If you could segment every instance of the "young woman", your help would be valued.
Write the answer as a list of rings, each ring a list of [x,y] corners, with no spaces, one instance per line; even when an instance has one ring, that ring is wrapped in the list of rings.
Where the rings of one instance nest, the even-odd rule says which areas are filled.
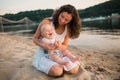
[[[45,57],[45,50],[53,50],[54,48],[49,45],[41,43],[39,40],[41,39],[41,26],[47,24],[52,25],[55,30],[55,35],[60,41],[61,39],[62,44],[56,47],[56,49],[63,50],[67,51],[66,52],[66,53],[70,51],[66,50],[70,38],[73,39],[79,37],[80,32],[81,28],[81,24],[79,15],[77,11],[74,6],[67,4],[69,5],[65,5],[61,6],[58,10],[56,10],[51,18],[46,18],[39,24],[38,29],[37,29],[35,34],[33,40],[38,47],[37,52],[33,61],[33,66],[40,71],[41,71],[51,76],[60,76],[63,72],[64,70],[67,74],[68,73],[74,74],[78,72],[79,66],[79,62],[77,62],[73,63],[68,57],[63,57],[64,60],[69,61],[70,64],[67,69],[64,69],[63,66]]]

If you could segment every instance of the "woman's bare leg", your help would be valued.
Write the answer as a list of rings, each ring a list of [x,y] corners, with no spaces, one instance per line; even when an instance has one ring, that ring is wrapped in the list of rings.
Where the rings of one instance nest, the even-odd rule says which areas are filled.
[[[60,76],[63,74],[63,66],[59,65],[54,65],[49,71],[48,75],[55,77]]]
[[[74,68],[69,71],[66,71],[64,70],[65,73],[72,74],[76,74],[77,73],[79,69],[79,65],[76,65]]]

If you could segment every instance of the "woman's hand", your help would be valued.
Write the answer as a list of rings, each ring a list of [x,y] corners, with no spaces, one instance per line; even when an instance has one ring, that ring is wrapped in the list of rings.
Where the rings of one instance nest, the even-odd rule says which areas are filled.
[[[61,42],[59,40],[55,40],[55,43],[56,49],[59,49],[60,45],[61,47]]]

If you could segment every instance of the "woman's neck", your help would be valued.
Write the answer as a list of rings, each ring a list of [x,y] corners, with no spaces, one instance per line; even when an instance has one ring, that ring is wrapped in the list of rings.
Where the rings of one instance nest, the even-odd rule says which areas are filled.
[[[65,28],[65,26],[58,26],[56,29],[56,33],[58,34],[62,34],[64,32]]]

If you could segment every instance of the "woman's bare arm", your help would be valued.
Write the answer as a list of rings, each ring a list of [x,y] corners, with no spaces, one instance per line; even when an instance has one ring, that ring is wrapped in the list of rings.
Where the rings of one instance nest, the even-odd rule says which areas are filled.
[[[41,36],[41,26],[45,24],[50,24],[50,22],[48,18],[45,18],[38,26],[38,27],[34,35],[33,40],[35,44],[47,50],[51,50],[52,48],[50,46],[39,41],[39,39]]]

